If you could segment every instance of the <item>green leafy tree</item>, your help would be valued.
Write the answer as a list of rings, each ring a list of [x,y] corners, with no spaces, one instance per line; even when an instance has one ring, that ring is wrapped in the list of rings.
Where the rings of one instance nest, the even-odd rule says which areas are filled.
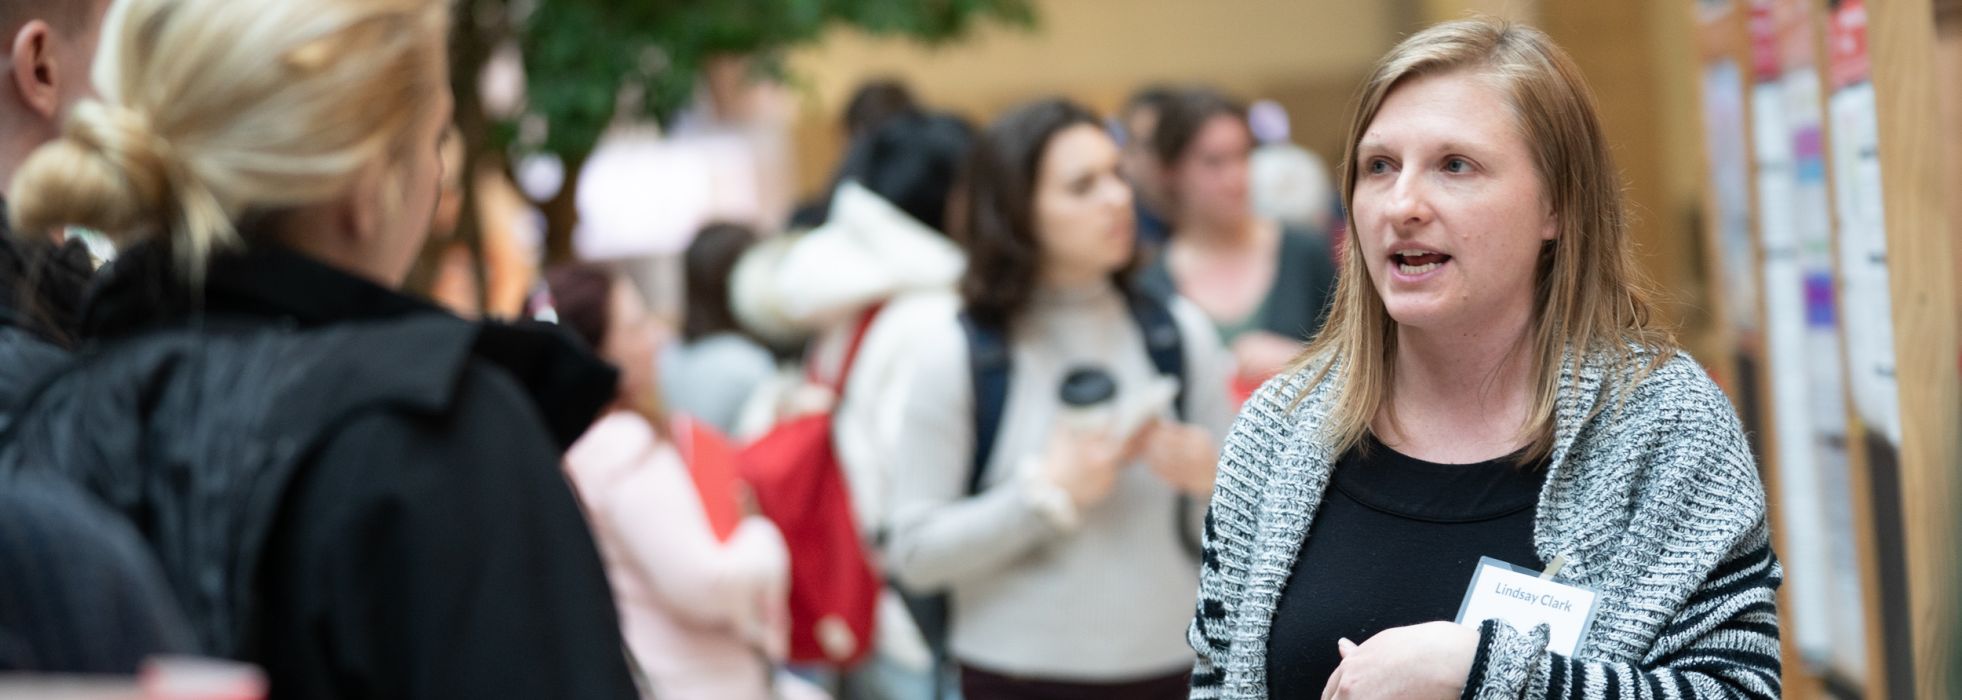
[[[571,234],[577,223],[576,197],[582,169],[607,127],[620,117],[668,120],[693,99],[702,69],[717,56],[751,56],[757,69],[783,76],[785,50],[815,42],[834,26],[849,26],[877,36],[903,37],[934,46],[960,40],[985,21],[1029,29],[1037,21],[1030,0],[458,0],[452,48],[458,131],[466,146],[464,173],[475,173],[481,166],[506,167],[515,153],[543,153],[558,157],[566,174],[558,193],[535,203],[546,216],[548,263],[572,258]],[[516,118],[497,120],[486,113],[477,79],[495,50],[513,41],[520,47],[527,80],[526,101]],[[471,247],[480,281],[484,279],[474,178],[465,176],[462,215],[456,235]],[[417,273],[425,286],[434,265],[425,264]]]

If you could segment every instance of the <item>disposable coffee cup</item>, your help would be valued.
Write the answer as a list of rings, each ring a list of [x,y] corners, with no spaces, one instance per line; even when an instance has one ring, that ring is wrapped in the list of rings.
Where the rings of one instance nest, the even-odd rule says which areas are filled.
[[[1064,429],[1080,435],[1106,432],[1115,427],[1117,384],[1109,372],[1099,367],[1086,366],[1074,369],[1067,373],[1058,393],[1062,408],[1059,414],[1059,422]]]

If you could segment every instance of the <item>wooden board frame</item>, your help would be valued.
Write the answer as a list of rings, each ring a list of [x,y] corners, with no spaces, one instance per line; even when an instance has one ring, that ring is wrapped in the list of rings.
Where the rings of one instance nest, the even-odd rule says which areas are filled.
[[[1855,510],[1855,541],[1861,558],[1869,673],[1859,693],[1865,698],[1944,697],[1955,607],[1951,605],[1957,561],[1949,542],[1956,531],[1957,460],[1962,457],[1962,370],[1958,370],[1958,323],[1962,318],[1952,264],[1961,259],[1945,197],[1945,133],[1938,121],[1934,26],[1938,11],[1951,20],[1962,0],[1866,0],[1877,114],[1902,424],[1902,440],[1896,451],[1869,452],[1874,437],[1853,415],[1848,445]],[[1713,302],[1728,353],[1715,373],[1748,371],[1755,375],[1723,377],[1741,406],[1757,405],[1772,411],[1761,334],[1741,335],[1728,311]],[[1749,71],[1748,0],[1736,0],[1727,16],[1700,17],[1695,0],[1683,4],[1695,23],[1702,66],[1728,58]],[[1813,697],[1823,689],[1819,678],[1805,677],[1787,636],[1786,697]],[[1714,260],[1719,253],[1714,188],[1706,181],[1708,227],[1704,243]],[[1823,84],[1825,0],[1812,0]],[[1761,450],[1768,490],[1777,493],[1776,454]],[[1758,445],[1770,445],[1771,420],[1757,421]],[[1753,264],[1751,283],[1762,289],[1762,264]],[[1821,100],[1830,98],[1830,86],[1822,84]],[[1746,134],[1752,126],[1746,99]],[[1752,177],[1753,214],[1758,204]],[[1762,256],[1755,236],[1751,250]],[[1862,310],[1841,308],[1841,316]],[[1721,279],[1708,286],[1722,291]],[[1834,138],[1829,121],[1825,138]]]

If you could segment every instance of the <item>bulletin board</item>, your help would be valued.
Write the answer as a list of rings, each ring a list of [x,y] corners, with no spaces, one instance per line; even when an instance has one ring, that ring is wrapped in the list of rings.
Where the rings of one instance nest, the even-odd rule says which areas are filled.
[[[1736,399],[1758,455],[1773,507],[1774,539],[1787,573],[1782,598],[1787,697],[1941,697],[1955,558],[1948,545],[1962,409],[1958,386],[1953,234],[1943,201],[1945,144],[1935,126],[1933,6],[1926,0],[1692,0],[1701,53],[1700,102],[1705,136],[1706,252],[1725,263],[1712,267],[1713,306],[1730,364],[1713,369]]]
[[[1766,446],[1778,472],[1778,504],[1787,536],[1781,554],[1788,580],[1801,581],[1787,595],[1795,645],[1804,668],[1840,687],[1863,685],[1868,675],[1864,594],[1851,488],[1841,327],[1852,328],[1857,320],[1839,316],[1834,257],[1834,218],[1824,139],[1825,121],[1811,5],[1803,0],[1752,0],[1747,23],[1751,58],[1750,110],[1756,246],[1763,315],[1763,381],[1771,439]]]

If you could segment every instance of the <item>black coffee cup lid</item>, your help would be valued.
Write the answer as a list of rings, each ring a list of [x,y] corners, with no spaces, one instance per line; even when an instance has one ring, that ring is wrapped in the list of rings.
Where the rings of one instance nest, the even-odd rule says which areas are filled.
[[[1066,375],[1061,387],[1060,397],[1065,406],[1078,407],[1091,406],[1111,401],[1116,396],[1117,386],[1110,373],[1099,367],[1081,367],[1072,370]]]

